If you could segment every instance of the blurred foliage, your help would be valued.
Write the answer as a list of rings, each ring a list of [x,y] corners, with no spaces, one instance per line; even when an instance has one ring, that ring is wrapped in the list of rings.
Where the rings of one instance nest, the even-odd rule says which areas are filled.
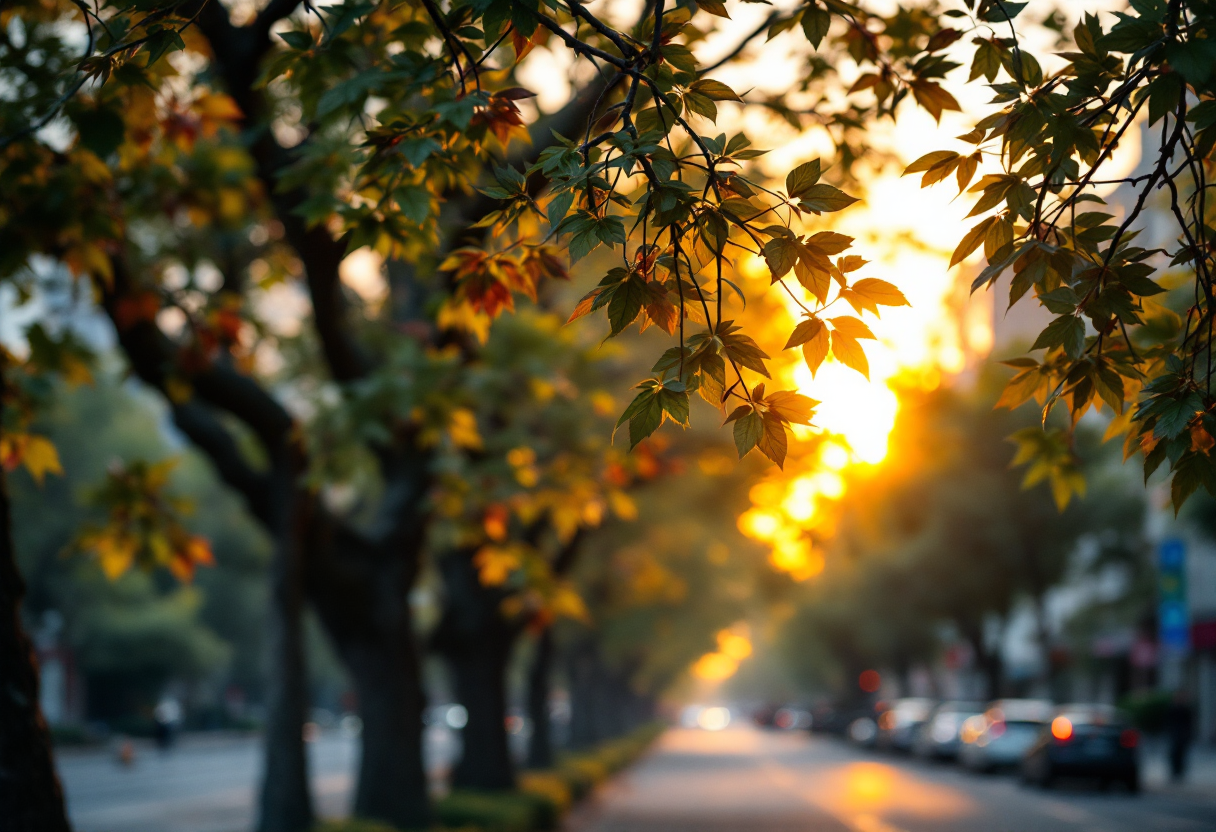
[[[1047,489],[1023,487],[1023,477],[1010,468],[1014,455],[1004,437],[1017,441],[1023,420],[1005,411],[993,410],[989,382],[970,394],[944,389],[925,394],[907,392],[891,439],[892,452],[883,464],[851,478],[824,573],[799,598],[797,612],[786,622],[782,656],[805,687],[850,690],[858,672],[871,666],[903,671],[935,659],[947,640],[966,640],[980,663],[1000,661],[991,640],[1022,602],[1029,602],[1037,623],[1039,642],[1050,638],[1044,605],[1047,594],[1065,580],[1118,563],[1137,575],[1145,562],[1144,499],[1090,432],[1084,432],[1089,492],[1061,510]]]
[[[11,476],[15,534],[22,572],[30,586],[25,615],[35,633],[43,627],[47,611],[63,614],[63,638],[74,650],[89,691],[89,716],[103,718],[137,713],[151,706],[169,681],[211,681],[211,688],[236,685],[251,705],[259,700],[264,683],[264,619],[267,600],[264,575],[269,553],[267,541],[236,500],[219,486],[207,466],[194,454],[186,454],[171,476],[176,492],[190,494],[197,511],[185,521],[192,533],[207,537],[216,556],[216,567],[202,570],[190,588],[181,588],[168,572],[131,572],[109,581],[95,561],[75,553],[75,530],[108,517],[90,498],[96,482],[104,477],[114,457],[159,458],[174,450],[156,403],[103,368],[93,385],[59,393],[34,425],[59,447],[66,465],[66,476],[46,479],[40,486],[22,475]],[[318,633],[312,633],[314,684],[324,685],[339,672]]]

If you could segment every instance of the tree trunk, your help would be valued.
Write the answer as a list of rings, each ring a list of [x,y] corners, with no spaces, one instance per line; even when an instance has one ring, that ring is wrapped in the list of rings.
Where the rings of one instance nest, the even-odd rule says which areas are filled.
[[[516,787],[515,767],[511,756],[505,722],[507,714],[506,672],[518,629],[501,616],[500,608],[504,595],[500,589],[482,586],[470,552],[461,550],[445,555],[439,562],[445,588],[444,613],[434,637],[434,646],[450,666],[457,699],[468,711],[468,721],[462,732],[463,752],[453,772],[452,785],[457,788],[510,789]]]
[[[32,645],[22,626],[19,609],[26,589],[18,571],[4,471],[0,468],[0,678],[3,682],[0,698],[0,818],[4,832],[67,832],[69,828],[62,790],[54,768],[51,737],[40,708],[38,666]]]
[[[587,748],[612,737],[617,729],[613,714],[611,682],[602,661],[594,634],[580,634],[568,646],[567,669],[571,706],[570,743],[573,748]]]
[[[353,810],[356,816],[383,821],[402,829],[429,828],[431,816],[427,781],[422,756],[422,716],[425,703],[421,680],[421,670],[408,595],[417,573],[422,541],[422,523],[405,523],[402,534],[374,540],[360,535],[325,516],[311,529],[307,575],[308,591],[322,623],[353,680],[363,725],[359,775]]]
[[[529,670],[527,700],[527,708],[532,730],[529,741],[526,765],[531,769],[544,769],[552,767],[554,758],[549,702],[553,656],[553,642],[552,625],[546,627],[537,635],[532,665]]]
[[[996,699],[1001,695],[1003,684],[1003,663],[999,646],[994,650],[989,650],[986,645],[982,626],[976,625],[959,628],[971,646],[977,662],[984,677],[986,690],[986,699]]]
[[[271,658],[266,700],[265,765],[260,807],[259,832],[307,832],[315,821],[310,791],[307,754],[303,738],[303,729],[308,717],[308,695],[304,652],[303,615],[304,593],[301,551],[303,526],[307,521],[306,495],[296,488],[300,467],[293,451],[285,450],[276,462],[271,484],[273,513],[269,527],[275,541],[270,573],[271,593],[268,621],[268,645]]]
[[[429,822],[429,801],[422,755],[422,714],[424,703],[418,658],[408,615],[408,604],[402,604],[406,617],[396,624],[397,633],[385,633],[382,639],[354,640],[339,644],[338,648],[353,677],[363,723],[359,779],[353,808],[356,816],[386,821],[400,828],[424,828]]]

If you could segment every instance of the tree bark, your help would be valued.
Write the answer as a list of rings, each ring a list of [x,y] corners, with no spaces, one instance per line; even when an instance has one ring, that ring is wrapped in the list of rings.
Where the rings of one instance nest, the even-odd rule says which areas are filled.
[[[612,734],[611,720],[608,701],[609,693],[607,680],[594,636],[590,634],[581,634],[567,646],[567,671],[571,708],[570,743],[573,748],[587,748],[609,738]]]
[[[422,716],[425,703],[417,645],[408,595],[418,572],[425,523],[413,514],[419,510],[419,494],[425,493],[425,476],[413,482],[396,481],[392,487],[400,499],[387,497],[384,513],[404,512],[391,534],[360,534],[328,516],[321,516],[312,531],[307,577],[309,596],[353,681],[363,723],[360,768],[353,810],[357,816],[380,820],[403,829],[428,828],[432,816],[422,755]],[[425,470],[419,462],[413,470]]]
[[[285,449],[275,463],[272,478],[272,514],[268,525],[274,541],[270,578],[271,592],[268,620],[268,645],[271,656],[266,698],[265,765],[260,802],[259,832],[308,832],[315,820],[311,798],[307,753],[302,737],[303,727],[308,717],[308,689],[304,653],[303,615],[304,589],[301,547],[307,517],[306,500],[296,482],[302,471],[302,461],[292,449]]]
[[[1001,694],[1003,686],[1003,662],[999,646],[994,650],[989,650],[984,639],[983,627],[979,625],[959,627],[972,649],[985,681],[986,693],[986,698],[990,700],[998,698]]]
[[[552,767],[554,760],[552,733],[549,703],[554,648],[552,626],[548,625],[536,636],[535,651],[528,678],[527,709],[532,728],[525,765],[531,769],[544,769]]]
[[[432,643],[450,666],[457,700],[468,710],[468,721],[462,732],[463,751],[451,777],[455,788],[510,789],[515,787],[516,777],[505,724],[507,713],[506,670],[520,628],[504,619],[499,609],[505,593],[498,589],[481,585],[470,551],[460,550],[442,557],[439,564],[445,586],[445,609]]]
[[[0,678],[3,682],[0,691],[0,820],[5,832],[69,832],[62,789],[54,767],[51,735],[40,708],[38,667],[32,644],[22,626],[20,609],[26,587],[17,569],[10,508],[3,469],[0,469]],[[0,378],[0,395],[3,391],[3,382]]]

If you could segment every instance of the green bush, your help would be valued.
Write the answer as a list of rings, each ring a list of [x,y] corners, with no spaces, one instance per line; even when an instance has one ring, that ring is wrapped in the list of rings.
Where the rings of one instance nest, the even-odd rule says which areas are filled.
[[[1129,714],[1136,727],[1147,733],[1157,733],[1164,729],[1167,710],[1171,702],[1171,696],[1170,692],[1151,691],[1126,695],[1119,701],[1119,708]]]
[[[399,832],[395,828],[382,822],[360,819],[348,819],[344,820],[323,822],[315,828],[315,832]]]
[[[525,772],[519,777],[519,791],[491,791],[457,790],[434,802],[436,820],[443,832],[539,832],[556,829],[562,816],[574,801],[586,795],[597,785],[635,760],[663,730],[663,726],[656,724],[638,730],[624,738],[606,743],[590,751],[564,755],[554,770]],[[378,822],[362,820],[324,822],[316,832],[398,832],[391,827]]]
[[[471,827],[488,832],[529,832],[533,830],[550,829],[556,825],[557,807],[543,796],[532,793],[516,791],[485,791],[461,790],[454,791],[437,801],[435,807],[436,818],[444,828],[459,827]]]

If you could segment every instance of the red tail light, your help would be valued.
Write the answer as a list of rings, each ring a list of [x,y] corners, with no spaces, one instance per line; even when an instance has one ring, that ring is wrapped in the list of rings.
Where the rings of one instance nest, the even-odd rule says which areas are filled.
[[[1124,729],[1120,735],[1120,745],[1124,748],[1132,749],[1137,747],[1139,737],[1138,732],[1134,729]]]

